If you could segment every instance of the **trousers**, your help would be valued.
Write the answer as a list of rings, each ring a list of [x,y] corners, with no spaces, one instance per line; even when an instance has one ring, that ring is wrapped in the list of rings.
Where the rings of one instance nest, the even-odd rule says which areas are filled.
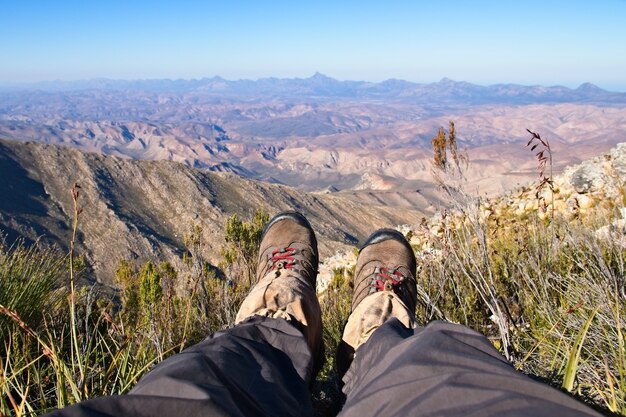
[[[485,337],[463,326],[444,322],[433,322],[424,327],[409,329],[395,318],[386,322],[373,333],[368,341],[357,350],[354,360],[344,377],[346,401],[341,416],[569,416],[601,416],[597,412],[564,393],[532,379],[514,369],[500,354]],[[254,316],[234,327],[218,333],[155,366],[127,395],[99,397],[52,412],[47,416],[173,416],[314,416],[309,387],[313,378],[314,358],[302,332],[289,321],[279,318]]]

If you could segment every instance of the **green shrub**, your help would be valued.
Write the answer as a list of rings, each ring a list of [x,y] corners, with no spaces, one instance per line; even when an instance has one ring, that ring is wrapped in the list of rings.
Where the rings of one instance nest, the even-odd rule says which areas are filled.
[[[26,247],[19,241],[11,247],[6,247],[0,243],[0,305],[13,312],[17,313],[27,326],[37,328],[43,319],[45,310],[58,304],[63,295],[63,291],[61,287],[62,278],[65,273],[65,257],[52,249],[47,249],[37,245]],[[4,315],[0,315],[0,339],[6,340],[7,333],[14,328],[15,322]]]
[[[235,215],[231,216],[227,221],[225,227],[225,235],[226,245],[222,249],[222,255],[224,262],[223,267],[230,270],[230,275],[233,280],[237,282],[244,282],[250,285],[253,281],[256,273],[256,269],[259,245],[264,227],[269,220],[269,215],[262,209],[257,209],[251,221],[247,222],[242,220],[239,216]]]

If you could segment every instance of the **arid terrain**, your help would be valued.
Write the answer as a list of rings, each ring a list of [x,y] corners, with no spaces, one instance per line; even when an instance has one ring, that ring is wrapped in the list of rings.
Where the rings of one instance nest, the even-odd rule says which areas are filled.
[[[397,80],[375,83],[335,80],[320,74],[306,79],[263,79],[256,81],[229,81],[225,79],[120,81],[110,80],[41,84],[0,91],[0,137],[71,146],[82,150],[142,160],[171,160],[205,170],[233,172],[244,177],[293,186],[303,191],[338,192],[353,200],[416,208],[428,213],[438,204],[432,176],[430,141],[440,127],[447,127],[450,120],[455,121],[460,148],[466,148],[470,163],[466,176],[471,187],[480,193],[500,193],[534,178],[535,162],[525,146],[528,136],[526,129],[536,131],[551,142],[554,153],[554,167],[557,172],[565,166],[605,152],[617,143],[626,140],[626,94],[609,92],[587,83],[577,88],[507,85],[481,86],[444,79],[437,83],[418,84]]]

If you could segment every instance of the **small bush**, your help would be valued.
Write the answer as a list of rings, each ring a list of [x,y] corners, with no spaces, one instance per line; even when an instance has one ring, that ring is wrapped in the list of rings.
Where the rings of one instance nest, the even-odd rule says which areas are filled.
[[[19,241],[11,247],[6,247],[0,243],[0,304],[11,311],[17,312],[26,325],[35,328],[39,326],[44,316],[44,306],[56,306],[64,294],[61,286],[62,278],[65,273],[65,257],[52,249],[46,249],[39,246],[26,247]],[[5,341],[7,333],[13,331],[16,323],[4,315],[0,315],[0,338]]]
[[[259,245],[264,227],[269,220],[269,215],[262,209],[258,209],[250,222],[246,222],[236,215],[231,216],[227,221],[225,227],[225,238],[227,245],[222,248],[222,255],[224,262],[223,267],[229,270],[231,277],[238,282],[245,282],[248,286],[252,283],[255,277]]]

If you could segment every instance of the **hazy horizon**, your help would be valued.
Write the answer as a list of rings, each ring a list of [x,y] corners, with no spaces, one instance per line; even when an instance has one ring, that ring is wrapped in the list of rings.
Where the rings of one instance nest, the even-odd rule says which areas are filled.
[[[626,88],[622,89],[618,89],[607,87],[593,83],[589,81],[584,81],[579,84],[567,84],[563,83],[551,84],[530,84],[507,82],[487,84],[473,83],[466,80],[458,79],[453,79],[444,76],[437,80],[431,81],[421,81],[409,80],[393,77],[378,80],[356,79],[342,79],[318,72],[308,76],[298,77],[276,77],[270,76],[266,77],[230,79],[219,74],[208,76],[189,78],[115,78],[101,77],[78,79],[54,79],[26,82],[4,82],[0,81],[0,88],[5,88],[10,90],[29,89],[40,87],[43,85],[86,83],[102,81],[119,82],[140,82],[177,81],[198,81],[219,78],[229,82],[251,81],[255,82],[268,79],[295,80],[305,80],[320,75],[342,82],[355,82],[378,83],[392,80],[405,81],[416,84],[428,84],[441,82],[445,80],[450,80],[456,82],[468,82],[475,85],[483,87],[488,87],[496,85],[518,85],[530,87],[534,86],[551,87],[566,87],[574,90],[584,84],[590,83],[609,92],[626,92]]]

